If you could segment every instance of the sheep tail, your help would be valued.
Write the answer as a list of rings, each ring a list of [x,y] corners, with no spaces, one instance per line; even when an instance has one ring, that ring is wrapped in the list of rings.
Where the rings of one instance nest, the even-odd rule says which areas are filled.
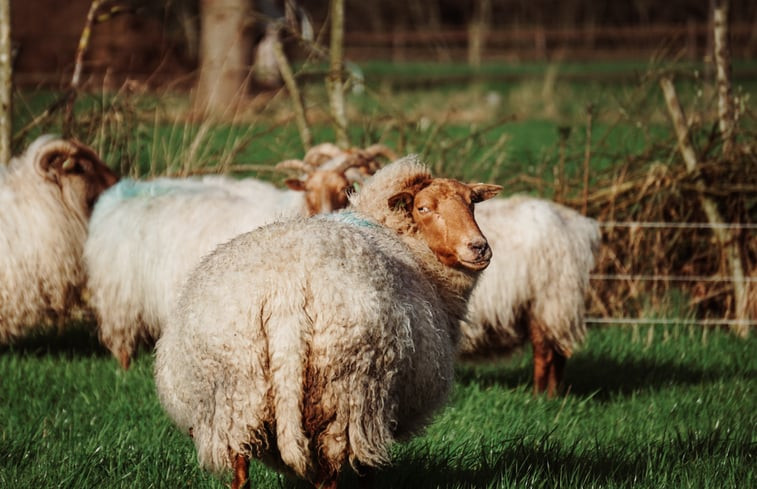
[[[360,386],[362,395],[351,395],[349,399],[350,409],[348,434],[350,447],[349,463],[356,472],[360,473],[363,467],[379,467],[388,464],[390,459],[388,449],[394,440],[391,430],[396,424],[395,419],[387,419],[381,415],[382,411],[395,411],[383,405],[389,400],[381,399],[386,396],[382,394],[383,386],[368,383]]]
[[[282,461],[303,479],[307,477],[310,458],[309,444],[303,429],[304,370],[306,365],[307,345],[301,326],[310,322],[301,304],[292,301],[285,305],[286,310],[282,311],[275,319],[270,319],[268,324],[276,324],[268,332],[269,361],[275,418],[277,443]]]

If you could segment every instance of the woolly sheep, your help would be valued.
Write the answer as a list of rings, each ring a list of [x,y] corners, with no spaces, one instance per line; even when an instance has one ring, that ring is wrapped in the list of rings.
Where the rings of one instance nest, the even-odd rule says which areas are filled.
[[[479,272],[486,267],[492,254],[473,217],[473,203],[494,196],[502,187],[482,184],[468,185],[452,180],[434,179],[415,157],[406,157],[380,170],[351,201],[352,207],[338,214],[275,223],[238,237],[214,250],[191,275],[156,347],[156,383],[159,399],[171,419],[194,439],[201,465],[213,470],[234,469],[233,488],[241,487],[247,476],[249,459],[253,457],[303,478],[320,487],[335,487],[339,471],[348,460],[353,467],[374,467],[386,462],[391,441],[418,432],[445,400],[451,386],[460,319],[465,315],[467,298]]]
[[[139,343],[149,343],[157,339],[187,275],[213,247],[242,233],[284,217],[298,216],[320,211],[328,212],[335,209],[327,201],[312,209],[306,202],[310,193],[319,191],[318,186],[309,184],[305,192],[280,189],[269,183],[253,179],[237,180],[215,176],[201,179],[179,179],[161,178],[147,182],[124,180],[104,193],[93,214],[84,253],[87,270],[90,304],[97,318],[100,340],[118,360],[123,368],[128,368]],[[326,170],[310,168],[306,180],[315,179],[330,180],[344,178],[342,174],[346,169],[360,163],[349,162]],[[343,207],[347,203],[344,189],[330,190],[344,196]],[[342,200],[334,198],[335,206]]]
[[[477,206],[476,219],[491,245],[494,255],[491,265],[482,276],[470,298],[468,318],[462,325],[460,352],[461,358],[476,359],[507,354],[531,341],[534,354],[534,391],[554,396],[562,379],[566,360],[585,340],[584,307],[590,272],[599,245],[600,235],[597,222],[559,204],[523,196],[515,196],[505,199],[494,199]]]
[[[92,149],[76,141],[63,140],[46,134],[36,139],[21,156],[12,159],[7,167],[0,167],[0,343],[7,343],[37,327],[61,322],[72,308],[80,303],[80,289],[84,282],[83,265],[81,255],[87,233],[88,221],[94,205],[101,192],[116,182],[118,178],[98,157]]]

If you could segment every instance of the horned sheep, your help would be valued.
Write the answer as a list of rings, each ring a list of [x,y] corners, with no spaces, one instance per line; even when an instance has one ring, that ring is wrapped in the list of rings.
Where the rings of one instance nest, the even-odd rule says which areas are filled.
[[[98,196],[117,181],[117,176],[100,160],[95,151],[79,142],[46,135],[36,139],[22,155],[12,159],[7,167],[0,168],[0,270],[0,343],[7,343],[39,327],[54,323],[61,325],[73,307],[80,305],[80,292],[85,280],[84,269],[81,256],[87,234],[89,218]]]
[[[140,343],[150,344],[158,339],[186,276],[215,246],[243,233],[281,218],[333,211],[346,205],[348,181],[345,172],[377,156],[380,151],[367,150],[366,158],[327,164],[332,158],[319,159],[325,148],[317,147],[305,154],[305,161],[279,165],[285,168],[295,168],[302,173],[301,179],[289,179],[289,186],[297,190],[281,189],[270,183],[251,178],[238,180],[219,176],[191,179],[161,178],[150,181],[123,180],[103,195],[92,216],[90,233],[84,252],[87,269],[90,304],[96,314],[100,340],[118,360],[123,368],[128,368]]]
[[[411,155],[381,169],[351,201],[351,207],[333,215],[278,222],[232,239],[207,256],[186,282],[176,309],[156,345],[156,385],[161,403],[171,419],[194,439],[201,465],[214,470],[234,469],[233,489],[244,484],[250,458],[256,458],[306,479],[318,487],[335,487],[342,466],[374,467],[386,462],[391,441],[418,432],[445,400],[452,384],[454,358],[467,299],[480,271],[487,266],[492,254],[473,217],[473,203],[494,196],[502,187],[482,184],[468,185],[452,180],[432,178],[425,166]]]
[[[545,392],[550,396],[555,395],[562,382],[566,360],[585,340],[584,310],[589,277],[600,242],[598,223],[565,206],[548,201],[524,196],[513,196],[505,199],[491,199],[477,208],[476,217],[494,252],[494,257],[490,266],[483,274],[470,298],[467,321],[463,322],[460,355],[464,359],[479,359],[507,355],[530,342],[533,350],[533,377],[535,393]]]

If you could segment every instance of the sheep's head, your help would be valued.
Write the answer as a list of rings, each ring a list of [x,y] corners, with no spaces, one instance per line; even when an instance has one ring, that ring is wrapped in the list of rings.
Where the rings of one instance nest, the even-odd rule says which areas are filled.
[[[51,139],[42,144],[33,155],[36,169],[46,180],[59,187],[65,203],[83,212],[86,217],[90,216],[99,195],[118,181],[117,175],[101,161],[93,149],[79,142],[59,139]]]
[[[334,170],[312,170],[303,179],[297,178],[291,178],[284,180],[287,187],[293,190],[304,192],[307,209],[310,215],[322,213],[328,213],[346,207],[348,200],[348,193],[351,188],[351,184],[343,170],[336,169]]]
[[[322,143],[311,148],[305,155],[303,160],[287,160],[278,164],[276,168],[296,170],[305,176],[298,178],[290,178],[284,181],[289,189],[305,192],[305,202],[310,215],[332,212],[347,206],[349,194],[355,183],[360,182],[378,170],[380,156],[390,159],[396,158],[395,152],[383,145],[376,144],[364,149],[355,148],[343,150],[331,143]]]
[[[456,267],[477,271],[487,267],[491,259],[492,253],[474,218],[474,204],[495,196],[503,187],[486,184],[468,184],[449,179],[436,178],[422,180],[389,198],[388,204],[392,209],[406,212],[414,223],[420,236],[435,254],[440,262],[447,266]]]

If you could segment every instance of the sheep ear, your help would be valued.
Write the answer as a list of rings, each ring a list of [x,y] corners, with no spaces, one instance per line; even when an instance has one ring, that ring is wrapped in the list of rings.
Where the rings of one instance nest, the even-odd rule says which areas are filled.
[[[411,192],[405,191],[401,191],[388,199],[388,204],[389,208],[395,211],[403,210],[404,211],[410,211],[413,202],[414,196]]]
[[[284,181],[284,182],[287,187],[292,190],[297,191],[305,191],[305,187],[304,182],[296,178],[289,178]]]
[[[475,203],[481,202],[489,199],[497,195],[504,187],[498,185],[484,184],[470,184],[469,187],[472,191],[472,202]]]

